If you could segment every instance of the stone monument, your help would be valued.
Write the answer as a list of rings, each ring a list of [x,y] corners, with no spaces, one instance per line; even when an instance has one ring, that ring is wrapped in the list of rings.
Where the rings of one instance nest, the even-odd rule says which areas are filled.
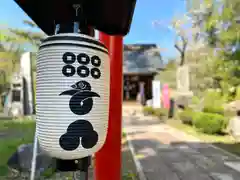
[[[32,67],[31,56],[31,52],[27,52],[23,54],[22,53],[21,60],[21,72],[23,80],[23,88],[24,92],[23,97],[24,97],[23,101],[24,107],[24,115],[30,115],[34,113],[34,99],[33,92],[34,94],[33,86]]]
[[[177,99],[176,98],[176,103],[179,107],[179,105],[184,106],[184,107],[188,105],[190,100],[193,95],[193,93],[194,92],[190,91],[190,84],[189,69],[188,65],[185,65],[178,67],[176,74],[177,86],[177,91],[176,95]]]

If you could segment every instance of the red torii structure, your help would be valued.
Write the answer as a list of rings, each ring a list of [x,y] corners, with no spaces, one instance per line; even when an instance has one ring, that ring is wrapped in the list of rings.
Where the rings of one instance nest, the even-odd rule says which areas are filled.
[[[110,93],[109,122],[108,133],[106,141],[103,147],[100,151],[96,153],[95,158],[95,180],[121,180],[121,149],[122,127],[122,81],[123,77],[122,73],[123,57],[123,36],[110,36],[101,32],[99,35],[99,40],[103,42],[109,50],[110,60]]]

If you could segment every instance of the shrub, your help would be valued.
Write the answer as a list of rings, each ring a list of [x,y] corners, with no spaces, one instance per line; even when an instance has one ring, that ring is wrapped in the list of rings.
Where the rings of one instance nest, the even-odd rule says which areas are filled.
[[[181,112],[178,113],[178,116],[182,123],[185,124],[192,125],[193,117],[195,113],[193,110],[189,109],[185,110]]]
[[[232,118],[229,117],[225,117],[224,120],[222,127],[222,131],[226,131],[228,127],[230,119]]]
[[[200,113],[195,113],[193,119],[193,125],[202,132],[206,133],[207,134],[216,134],[222,132],[225,122],[226,122],[224,116],[220,115],[221,114],[216,114],[210,113],[198,112]]]
[[[236,88],[236,93],[235,100],[240,100],[240,86]]]
[[[205,93],[204,100],[204,107],[217,107],[221,106],[224,102],[224,98],[221,95],[221,93],[213,90],[209,90]]]
[[[197,105],[201,102],[200,101],[199,97],[195,96],[193,96],[191,102],[191,104]]]
[[[203,108],[203,112],[210,113],[224,115],[224,108],[223,107],[215,106],[206,106]]]
[[[143,108],[143,113],[146,115],[153,115],[154,113],[154,109],[152,107],[146,106]]]
[[[165,117],[169,116],[168,115],[168,109],[162,108],[156,108],[158,109],[154,109],[154,115],[160,118]]]

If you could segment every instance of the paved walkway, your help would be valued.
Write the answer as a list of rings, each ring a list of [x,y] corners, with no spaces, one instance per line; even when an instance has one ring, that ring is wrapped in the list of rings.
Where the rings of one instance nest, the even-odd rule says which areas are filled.
[[[145,117],[140,113],[139,109],[136,111],[130,110],[126,107],[123,111],[124,128],[127,133],[128,138],[132,145],[135,152],[135,157],[140,165],[138,168],[143,170],[144,180],[240,180],[240,159],[226,152],[204,143],[193,137],[182,132],[172,128],[167,125],[159,123],[159,120],[151,117]]]

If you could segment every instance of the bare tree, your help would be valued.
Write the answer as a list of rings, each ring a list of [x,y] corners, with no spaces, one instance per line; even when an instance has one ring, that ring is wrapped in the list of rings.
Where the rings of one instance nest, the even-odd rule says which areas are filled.
[[[186,15],[185,14],[182,18],[178,18],[178,19],[175,18],[172,20],[170,28],[174,31],[176,36],[174,46],[176,49],[180,54],[180,64],[178,65],[183,66],[186,62],[186,56],[187,48],[191,45],[193,41],[190,41],[194,39],[193,37],[195,33],[196,29],[192,26],[191,19]]]
[[[192,26],[195,24],[192,22],[192,18],[191,18],[187,15],[185,15],[180,18],[173,18],[173,20],[164,27],[166,27],[172,32],[175,34],[175,39],[174,46],[176,49],[180,54],[180,61],[179,65],[182,66],[186,63],[186,54],[188,47],[194,45],[197,41],[196,35],[197,36],[199,32],[199,28],[196,26]],[[162,22],[158,21],[154,21],[153,24],[155,26],[161,26],[163,25]]]

